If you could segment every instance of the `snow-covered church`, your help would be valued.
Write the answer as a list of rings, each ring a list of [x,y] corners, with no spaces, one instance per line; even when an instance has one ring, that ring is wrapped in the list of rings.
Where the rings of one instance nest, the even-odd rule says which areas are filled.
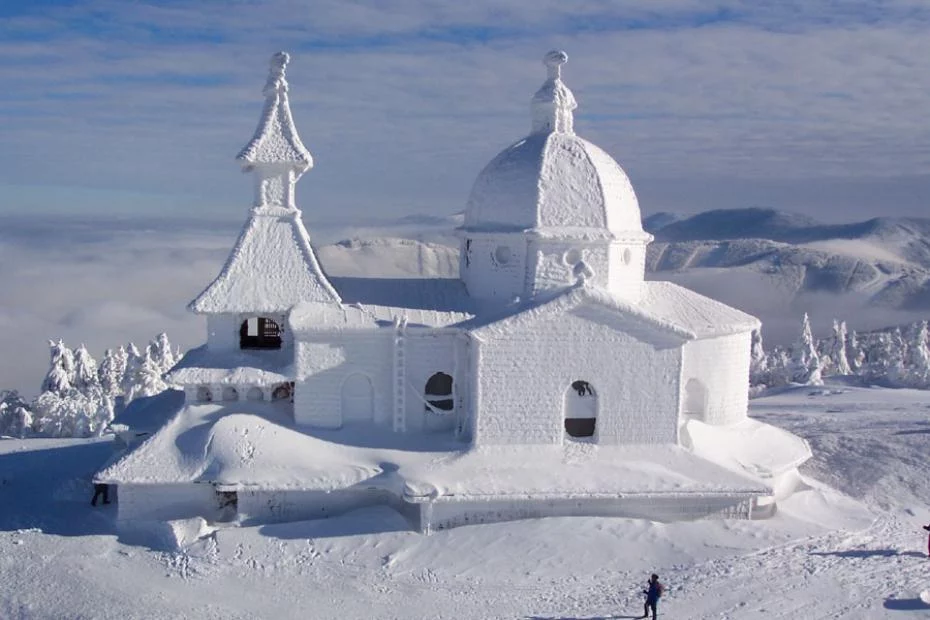
[[[771,515],[777,499],[791,492],[810,450],[802,439],[747,417],[751,331],[759,327],[758,319],[670,282],[644,280],[645,250],[652,237],[643,230],[637,198],[626,174],[610,155],[574,133],[575,98],[560,76],[567,55],[551,51],[545,58],[548,76],[531,100],[531,132],[499,153],[479,174],[469,197],[461,229],[460,278],[328,277],[317,259],[295,199],[295,184],[314,162],[298,135],[288,104],[287,53],[275,54],[264,93],[266,101],[256,133],[237,158],[255,182],[255,200],[239,238],[220,274],[188,307],[207,320],[206,344],[188,353],[166,378],[185,395],[171,401],[164,424],[97,474],[97,481],[118,485],[119,520],[126,523],[203,517],[209,520],[254,523],[318,518],[376,504],[392,505],[422,531],[475,523],[541,516],[610,515],[666,521],[710,517],[749,518]]]

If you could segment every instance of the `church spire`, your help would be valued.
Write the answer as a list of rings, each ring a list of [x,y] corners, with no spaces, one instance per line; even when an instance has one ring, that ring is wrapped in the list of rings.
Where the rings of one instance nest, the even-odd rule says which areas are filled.
[[[573,134],[573,111],[577,106],[573,93],[561,80],[561,66],[567,62],[569,56],[563,51],[551,51],[545,55],[543,62],[547,66],[548,78],[532,98],[532,133],[547,133],[556,132]]]
[[[281,207],[296,209],[294,201],[294,185],[301,175],[313,166],[312,156],[301,141],[293,121],[288,100],[288,84],[286,78],[286,69],[290,56],[283,51],[272,55],[268,79],[263,91],[266,101],[260,121],[253,137],[237,156],[245,172],[252,172],[255,176],[256,197],[254,207]]]

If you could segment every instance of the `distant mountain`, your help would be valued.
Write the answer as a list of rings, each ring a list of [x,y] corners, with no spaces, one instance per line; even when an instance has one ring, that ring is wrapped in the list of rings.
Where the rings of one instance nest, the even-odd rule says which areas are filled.
[[[848,320],[852,329],[870,329],[930,316],[930,218],[877,218],[851,224],[824,224],[806,216],[769,209],[754,209],[714,210],[687,217],[671,213],[657,213],[644,218],[644,228],[656,236],[647,253],[647,278],[672,281],[761,317],[766,325],[766,336],[780,342],[791,338],[801,312],[810,312],[821,332],[834,316]],[[389,277],[456,277],[458,273],[458,242],[451,230],[459,218],[411,218],[381,230],[393,238],[343,241],[320,249],[321,260],[333,275],[379,274]]]

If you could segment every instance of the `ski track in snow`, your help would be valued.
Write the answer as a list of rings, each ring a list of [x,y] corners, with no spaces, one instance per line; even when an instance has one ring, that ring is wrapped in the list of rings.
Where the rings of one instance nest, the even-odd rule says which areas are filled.
[[[926,457],[930,428],[927,391],[843,389],[830,390],[799,389],[753,401],[753,415],[810,439],[816,456],[803,471],[870,505],[872,517],[856,522],[840,499],[785,504],[775,519],[757,522],[711,521],[671,524],[613,519],[549,519],[458,528],[425,537],[407,530],[387,508],[318,522],[222,529],[179,552],[158,551],[122,541],[113,529],[114,506],[91,510],[89,476],[112,450],[106,442],[81,440],[9,440],[0,442],[0,619],[178,618],[341,618],[435,618],[613,619],[639,617],[642,612],[641,588],[650,572],[657,571],[668,588],[658,608],[663,618],[927,618],[930,608],[918,598],[930,585],[930,566],[922,524],[929,522],[930,470]]]

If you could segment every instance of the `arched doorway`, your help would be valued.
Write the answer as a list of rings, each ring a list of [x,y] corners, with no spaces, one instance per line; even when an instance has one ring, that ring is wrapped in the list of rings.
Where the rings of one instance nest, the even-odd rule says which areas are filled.
[[[225,386],[222,391],[222,401],[237,401],[239,397],[238,391],[235,387],[231,386]]]
[[[261,317],[252,317],[244,320],[240,327],[240,349],[280,349],[282,346],[281,329],[277,322],[269,318]]]
[[[344,381],[342,387],[342,413],[344,422],[361,421],[371,421],[373,417],[373,387],[369,377],[360,373],[352,373]]]
[[[264,395],[262,389],[258,387],[250,387],[246,394],[246,399],[249,401],[261,401],[264,399]]]
[[[211,402],[213,398],[211,389],[207,386],[198,386],[197,388],[196,397],[197,401],[204,402]]]
[[[453,386],[453,377],[443,372],[437,372],[430,377],[427,382],[425,388],[425,401],[429,404],[424,406],[427,412],[435,413],[438,411],[452,411],[454,407]]]
[[[707,389],[699,379],[691,378],[686,383],[684,393],[684,400],[682,410],[683,414],[699,420],[704,421],[706,416]]]
[[[595,433],[598,404],[597,395],[591,384],[584,380],[577,380],[572,382],[565,392],[563,410],[565,432],[571,437],[576,438],[592,437]]]
[[[293,383],[284,383],[278,385],[272,390],[271,399],[274,401],[291,400],[293,392]]]

